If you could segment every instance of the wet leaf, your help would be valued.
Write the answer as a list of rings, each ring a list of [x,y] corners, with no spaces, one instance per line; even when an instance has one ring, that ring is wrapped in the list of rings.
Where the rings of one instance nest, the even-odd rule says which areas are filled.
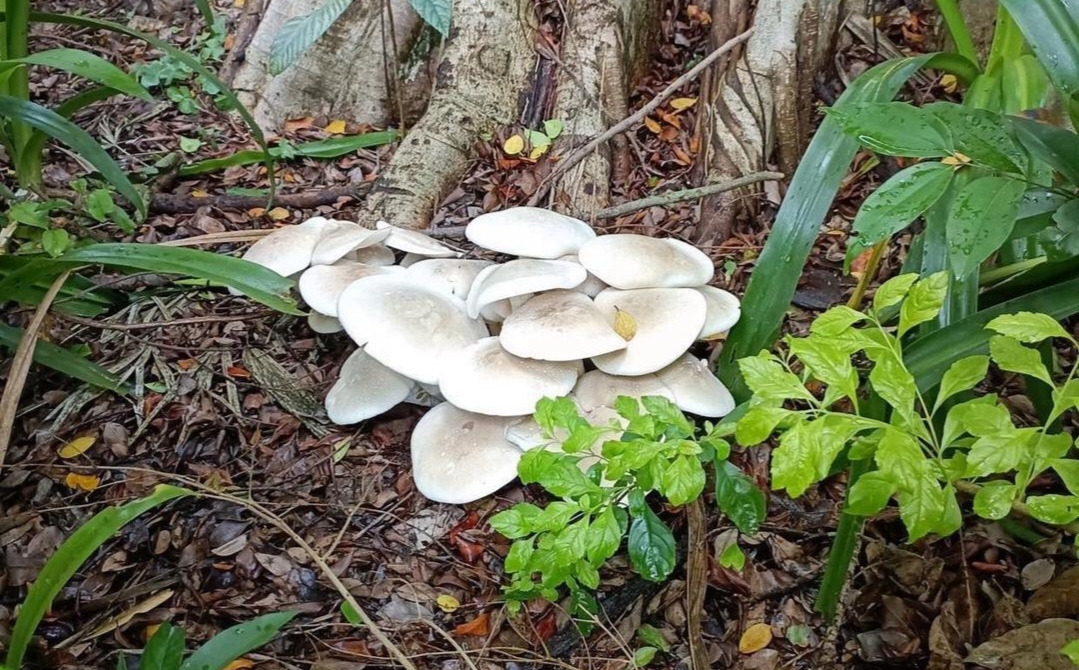
[[[62,458],[68,459],[77,457],[85,452],[96,442],[96,438],[92,436],[83,436],[75,439],[64,446],[58,451],[58,455]]]
[[[346,124],[345,120],[339,119],[334,119],[323,129],[330,134],[343,134],[346,130]]]
[[[767,623],[758,623],[751,626],[744,632],[739,641],[739,651],[744,654],[750,654],[769,646],[773,636],[771,628]]]
[[[447,594],[442,594],[436,597],[436,605],[444,612],[451,613],[457,610],[460,606],[460,602],[454,596]]]
[[[522,136],[516,133],[504,141],[503,150],[507,155],[519,155],[524,148],[525,143]]]
[[[65,483],[70,489],[81,490],[89,492],[93,491],[100,485],[100,477],[93,475],[86,475],[75,473],[68,473],[65,477]]]

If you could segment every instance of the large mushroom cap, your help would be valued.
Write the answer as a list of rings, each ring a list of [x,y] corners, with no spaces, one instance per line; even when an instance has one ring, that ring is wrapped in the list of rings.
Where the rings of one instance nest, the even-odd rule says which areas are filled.
[[[357,342],[366,342],[366,351],[372,357],[397,372],[422,383],[435,384],[439,382],[439,370],[449,356],[487,336],[486,328],[481,322],[468,318],[462,301],[447,293],[418,283],[405,275],[374,275],[355,281],[342,293],[338,303],[338,317],[348,334]]]
[[[714,267],[709,257],[693,246],[678,240],[657,238],[630,234],[612,234],[598,237],[582,246],[578,253],[579,261],[591,273],[610,286],[621,289],[691,287],[707,284],[714,276]]]
[[[348,260],[376,266],[393,266],[396,261],[393,251],[387,247],[381,244],[376,244],[370,246],[358,248],[346,254],[344,258]]]
[[[353,282],[369,276],[387,274],[387,269],[358,263],[341,263],[336,265],[315,265],[304,271],[299,280],[298,287],[303,300],[313,309],[325,315],[334,317],[338,316],[338,301],[342,292]]]
[[[678,407],[684,411],[710,418],[726,416],[735,408],[735,402],[730,392],[710,370],[706,361],[698,359],[687,353],[670,365],[657,372],[656,376],[673,394],[673,400]]]
[[[382,242],[390,236],[391,231],[387,229],[381,230],[371,230],[352,222],[336,220],[329,220],[314,248],[311,261],[312,265],[329,265],[345,257],[348,253],[360,248],[368,247]]]
[[[507,254],[529,258],[554,259],[567,254],[573,254],[586,242],[597,236],[589,225],[583,221],[548,210],[531,207],[517,207],[478,216],[466,226],[465,233],[467,239],[480,247]]]
[[[415,484],[420,493],[432,501],[453,504],[462,504],[482,498],[505,486],[517,476],[517,467],[522,452],[506,439],[504,433],[511,420],[466,412],[449,403],[443,403],[431,409],[416,425],[411,438],[411,457]]]
[[[446,399],[461,409],[492,416],[520,416],[533,412],[539,399],[565,395],[573,388],[578,376],[577,362],[553,362],[525,359],[514,356],[502,348],[497,337],[488,337],[460,351],[447,360],[440,373],[440,391]]]
[[[314,217],[300,224],[282,227],[265,236],[253,244],[243,255],[244,259],[267,268],[283,276],[287,277],[302,271],[310,265],[314,249],[329,221],[322,217]]]
[[[595,305],[613,326],[620,310],[632,318],[637,330],[624,349],[591,358],[598,368],[609,374],[635,376],[654,372],[673,362],[693,344],[705,323],[706,301],[700,292],[685,288],[663,288],[620,290],[611,288],[603,291],[595,299]]]
[[[336,424],[345,425],[357,423],[385,412],[406,399],[412,390],[414,382],[384,366],[371,357],[361,348],[351,354],[342,367],[337,381],[330,390],[325,401],[327,416]]]
[[[627,396],[633,398],[640,398],[644,396],[661,396],[675,402],[675,395],[656,374],[647,374],[633,377],[612,375],[600,370],[592,370],[581,376],[573,390],[573,394],[584,411],[591,411],[601,407],[613,407],[619,396]]]
[[[467,305],[468,314],[474,318],[478,316],[485,305],[507,298],[554,289],[567,289],[575,287],[585,281],[588,274],[580,264],[563,261],[524,259],[520,259],[484,268],[476,277],[468,296]]]
[[[500,338],[503,348],[519,357],[553,361],[575,361],[627,348],[627,343],[609,324],[604,315],[585,294],[571,290],[555,290],[535,296],[516,309],[503,323]]]
[[[408,273],[419,281],[425,283],[445,283],[449,291],[459,298],[465,300],[476,277],[484,268],[493,265],[492,261],[467,259],[450,259],[434,258],[416,262],[407,268]]]
[[[740,320],[740,302],[734,295],[724,290],[711,286],[705,286],[695,287],[704,297],[706,301],[706,316],[705,323],[697,339],[705,340],[714,338],[730,330]]]
[[[379,230],[391,230],[384,242],[385,246],[413,254],[429,257],[448,257],[457,256],[458,252],[427,235],[420,232],[398,227],[383,221],[378,221],[375,226]]]

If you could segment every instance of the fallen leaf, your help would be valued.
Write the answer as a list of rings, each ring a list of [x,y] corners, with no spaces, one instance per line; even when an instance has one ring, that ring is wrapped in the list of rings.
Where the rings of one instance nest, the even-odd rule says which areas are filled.
[[[191,192],[191,196],[195,198],[204,198],[209,197],[209,193],[207,191],[199,189],[193,189]]]
[[[290,215],[287,209],[280,207],[275,207],[266,212],[266,214],[271,220],[280,221],[289,218]]]
[[[532,160],[536,160],[548,151],[549,145],[543,146],[537,146],[533,148],[530,152],[529,157]]]
[[[68,459],[77,457],[87,451],[96,441],[96,437],[92,436],[82,436],[73,440],[58,450],[58,455],[62,458]]]
[[[1026,609],[1031,618],[1035,620],[1063,617],[1074,617],[1079,615],[1079,565],[1067,570],[1037,590],[1027,602]]]
[[[951,74],[944,74],[940,80],[940,84],[946,93],[954,93],[958,85],[958,80],[956,76]]]
[[[229,376],[237,378],[247,379],[251,377],[251,373],[246,369],[241,367],[235,366],[231,366],[226,369],[226,372]]]
[[[659,134],[660,138],[668,142],[672,142],[679,137],[679,129],[672,126],[665,126]]]
[[[739,641],[739,651],[744,654],[750,654],[760,650],[768,646],[772,639],[772,633],[770,625],[763,623],[758,623],[751,626],[744,632]]]
[[[441,594],[436,599],[436,603],[443,612],[450,613],[454,612],[460,607],[460,603],[454,596],[447,594]]]
[[[323,129],[330,134],[343,134],[346,130],[346,122],[342,119],[334,119]]]
[[[87,635],[87,639],[91,639],[112,631],[125,625],[136,616],[150,611],[158,607],[171,598],[175,591],[171,589],[164,589],[139,602],[115,616],[107,620],[95,628]],[[153,634],[148,628],[145,632],[148,640]],[[153,631],[157,630],[158,626],[154,626]]]
[[[686,97],[684,98],[677,98],[672,100],[670,104],[673,109],[680,111],[687,109],[695,105],[697,101],[697,98],[690,98]]]
[[[674,146],[673,151],[677,159],[677,161],[684,165],[692,165],[693,159],[687,153],[678,146]]]
[[[159,622],[158,624],[151,624],[145,627],[143,631],[143,637],[144,641],[149,641],[161,626]]]
[[[245,658],[241,658],[234,660],[222,669],[225,670],[242,670],[247,668],[251,668],[255,666],[255,662]]]
[[[456,626],[453,630],[454,635],[469,636],[486,636],[489,632],[489,622],[490,616],[488,612],[484,612],[475,618],[463,624]]]
[[[504,141],[503,150],[507,155],[516,155],[520,154],[524,147],[524,140],[522,136],[516,133]]]
[[[645,117],[644,122],[645,126],[654,134],[659,134],[662,129],[661,125],[656,121],[649,117]]]
[[[969,164],[971,160],[970,157],[956,151],[953,155],[942,158],[940,162],[945,165],[960,167]]]
[[[94,491],[98,486],[100,482],[100,477],[93,475],[85,475],[74,473],[68,473],[65,478],[65,484],[72,489],[80,489],[89,492]]]
[[[635,337],[637,330],[637,323],[635,318],[630,314],[616,307],[616,313],[614,321],[614,329],[624,340],[629,341]]]
[[[336,463],[340,462],[348,453],[351,443],[351,438],[344,438],[335,443],[333,448],[332,457],[333,462]]]
[[[972,650],[964,661],[969,664],[976,664],[992,670],[1027,670],[1035,668],[1042,670],[1074,670],[1074,664],[1060,652],[1070,641],[1079,638],[1079,621],[1060,618],[1053,618],[1022,627],[985,642]]]
[[[311,127],[313,124],[314,118],[310,116],[284,121],[284,130],[287,132],[294,131]]]
[[[265,208],[259,207],[255,207],[246,211],[248,215],[253,218],[257,218],[263,216],[266,212]]]

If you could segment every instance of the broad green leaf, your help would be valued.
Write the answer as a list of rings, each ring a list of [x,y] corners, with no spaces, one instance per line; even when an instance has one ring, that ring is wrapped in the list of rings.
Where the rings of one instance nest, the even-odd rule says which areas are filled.
[[[786,489],[791,497],[801,496],[810,485],[825,478],[828,474],[835,458],[853,435],[864,427],[855,416],[839,414],[828,414],[816,420],[799,423],[781,436],[779,446],[772,454],[772,488],[778,490]]]
[[[914,407],[917,391],[913,377],[901,364],[892,357],[886,357],[880,359],[870,372],[869,379],[875,392],[905,419],[910,420],[914,417]]]
[[[281,26],[272,42],[269,57],[269,70],[272,75],[279,74],[296,62],[304,52],[322,37],[338,18],[351,4],[353,0],[326,0],[323,4],[309,14],[292,17]]]
[[[877,243],[887,239],[913,222],[934,204],[945,192],[954,175],[954,168],[937,162],[917,163],[900,171],[875,190],[860,207],[853,223],[853,230],[857,236],[849,239],[846,267],[863,251]]]
[[[1024,456],[1020,467],[1025,469],[1030,462],[1029,472],[1036,476],[1064,457],[1071,449],[1073,442],[1072,438],[1068,433],[1046,434],[1043,429],[1035,428],[1020,429],[1035,433],[1029,439],[1029,444],[1033,446]]]
[[[569,434],[578,427],[583,425],[587,425],[587,421],[582,417],[578,408],[571,398],[563,397],[554,398],[543,398],[538,401],[533,418],[545,432],[548,436],[555,436],[557,431],[561,429]]]
[[[301,314],[290,293],[295,282],[259,265],[237,258],[188,248],[128,243],[105,243],[81,247],[68,252],[58,260],[75,264],[98,264],[192,277],[228,286],[265,305],[289,314]]]
[[[78,380],[112,391],[121,395],[127,395],[130,391],[121,380],[107,370],[64,348],[44,340],[40,340],[36,343],[33,358],[34,362],[48,367]],[[14,352],[23,336],[25,331],[0,323],[0,346]]]
[[[846,506],[843,510],[847,513],[862,516],[873,516],[882,510],[889,502],[892,496],[899,489],[894,481],[882,473],[874,471],[863,474],[848,490]]]
[[[834,337],[846,331],[855,324],[865,320],[866,316],[860,312],[844,305],[840,305],[829,309],[815,318],[810,327],[811,333],[827,337]]]
[[[1026,504],[1031,516],[1040,521],[1053,524],[1066,524],[1071,523],[1079,519],[1079,496],[1054,495],[1032,496],[1027,499]]]
[[[513,542],[504,560],[504,569],[509,573],[521,572],[526,569],[531,559],[535,549],[533,538],[525,538]]]
[[[67,145],[99,171],[103,177],[117,189],[144,217],[146,213],[146,204],[123,170],[104,150],[99,143],[83,129],[47,108],[32,102],[0,94],[0,116],[24,123]]]
[[[1069,334],[1056,319],[1044,313],[1024,312],[1002,315],[993,319],[987,324],[986,328],[1024,343],[1035,344],[1050,338],[1057,338],[1072,339]]]
[[[651,581],[665,581],[674,569],[676,560],[675,541],[671,530],[646,505],[633,512],[634,518],[630,525],[628,540],[628,549],[630,560],[635,570],[643,577]]]
[[[95,189],[88,194],[84,200],[85,211],[95,220],[99,222],[106,222],[117,208],[111,196],[110,192],[106,189]]]
[[[603,427],[587,425],[580,425],[568,436],[562,444],[562,450],[569,454],[588,452],[599,438],[610,431]]]
[[[758,531],[761,523],[765,520],[767,513],[766,501],[763,491],[754,483],[752,479],[729,461],[716,460],[716,476],[715,485],[717,504],[719,508],[736,526],[742,533],[753,534]]]
[[[1001,335],[997,335],[990,338],[990,353],[993,360],[1001,369],[1034,377],[1043,381],[1048,385],[1053,386],[1052,379],[1041,358],[1040,351],[1024,346],[1017,340],[1011,337]]]
[[[740,572],[744,569],[746,561],[746,555],[736,541],[733,541],[724,547],[718,558],[719,564],[725,568]]]
[[[66,48],[58,48],[36,52],[26,57],[4,61],[0,61],[0,72],[9,67],[19,64],[41,65],[69,72],[125,94],[152,102],[154,98],[136,79],[108,61],[90,52],[78,49]]]
[[[972,429],[977,430],[982,434],[995,434],[1009,431],[1014,428],[1011,422],[1010,414],[1006,408],[996,404],[996,396],[986,395],[956,405],[951,408],[946,416],[941,441],[942,446],[946,448],[952,445],[957,438]]]
[[[580,584],[589,589],[598,589],[601,579],[597,568],[590,563],[583,560],[579,558],[573,564],[574,574]],[[582,590],[575,593],[585,593]]]
[[[511,508],[493,515],[488,521],[492,528],[509,539],[517,539],[537,530],[536,523],[543,513],[540,508],[529,503],[519,503]]]
[[[1073,185],[1079,185],[1079,135],[1065,129],[1021,117],[1010,117],[1010,121],[1016,132],[1016,136],[1028,151],[1037,159],[1045,162],[1067,179]]]
[[[1063,261],[1079,255],[1079,199],[1073,199],[1061,206],[1052,216],[1053,225],[1047,227],[1041,231],[1038,237],[1039,242],[1045,247],[1047,256],[1050,261]]]
[[[974,355],[959,360],[953,363],[944,374],[941,380],[941,385],[932,411],[936,412],[944,401],[958,393],[972,389],[985,379],[988,369],[989,357],[984,355]]]
[[[992,520],[998,520],[1007,516],[1011,511],[1013,502],[1017,494],[1016,486],[1012,483],[1001,480],[997,480],[984,483],[975,495],[973,502],[973,509],[980,517]]]
[[[117,507],[110,507],[98,513],[71,534],[48,560],[31,585],[22,604],[7,644],[8,651],[3,668],[21,668],[23,659],[37,626],[50,608],[54,599],[71,577],[78,571],[82,564],[121,528],[143,513],[165,502],[191,494],[187,490],[167,485],[158,485],[150,495]]]
[[[452,0],[409,0],[410,4],[422,18],[445,38],[449,36],[452,13]]]
[[[797,376],[787,370],[775,356],[766,351],[762,351],[758,355],[741,359],[737,363],[745,380],[745,383],[755,396],[765,400],[773,400],[804,399],[810,395]]]
[[[900,316],[898,334],[902,336],[912,328],[936,317],[944,303],[948,288],[948,279],[946,273],[938,272],[916,282],[910,290],[900,309]]]
[[[915,438],[903,431],[892,428],[884,429],[875,454],[875,460],[878,466],[880,475],[903,486],[918,479],[925,468],[926,458]]]
[[[1079,640],[1073,640],[1063,647],[1060,653],[1067,657],[1075,665],[1079,668]]]
[[[1012,432],[980,437],[973,444],[967,456],[967,462],[966,477],[983,477],[993,474],[1010,472],[1017,467],[1026,449],[1029,445],[1029,440],[1013,431]]]
[[[1026,156],[1013,138],[1001,115],[993,112],[948,102],[938,102],[925,105],[923,109],[940,119],[948,128],[954,141],[956,151],[963,154],[972,160],[973,164],[1016,174],[1022,174],[1021,166],[1026,163]]]
[[[918,273],[907,273],[893,277],[882,284],[875,292],[873,302],[873,310],[879,319],[885,309],[899,303],[906,298],[912,287],[919,278]]]
[[[242,655],[260,647],[272,640],[280,629],[299,613],[298,611],[286,611],[263,615],[248,621],[221,631],[198,649],[181,665],[181,670],[223,670]]]
[[[552,551],[556,564],[560,566],[573,566],[582,560],[585,550],[585,546],[589,523],[590,519],[586,516],[578,520],[562,529],[552,532],[553,539],[548,548]]]
[[[764,405],[756,405],[749,408],[743,417],[738,421],[735,432],[735,438],[740,445],[747,446],[752,446],[767,440],[775,430],[777,425],[792,413],[781,407],[772,407]]]
[[[907,480],[897,496],[900,508],[900,516],[909,534],[908,543],[912,543],[937,529],[948,510],[945,491],[935,477],[923,467],[913,479]]]
[[[1002,111],[1007,114],[1019,114],[1028,110],[1044,108],[1050,103],[1051,83],[1046,70],[1032,54],[1023,54],[1016,57],[1005,58],[1002,63]]]
[[[862,145],[875,152],[891,156],[930,158],[948,156],[955,152],[948,127],[932,114],[908,103],[896,102],[863,102],[827,109],[829,118],[834,118],[847,134],[857,139]]]
[[[952,535],[962,527],[963,519],[963,514],[958,502],[955,490],[952,484],[948,482],[943,489],[943,496],[944,512],[930,531],[944,537]]]
[[[163,670],[178,670],[182,664],[185,648],[185,633],[183,629],[166,621],[161,624],[147,643],[140,658],[140,668],[157,668]]]
[[[1062,386],[1053,388],[1052,394],[1054,405],[1053,415],[1050,417],[1050,421],[1054,421],[1063,412],[1073,408],[1079,408],[1079,379],[1071,379]]]
[[[642,624],[636,633],[640,640],[646,644],[653,646],[666,652],[670,650],[670,643],[665,639],[660,631],[654,627],[648,624]]]
[[[575,497],[588,493],[598,492],[599,487],[588,479],[580,470],[572,459],[559,454],[542,450],[531,450],[522,456],[518,469],[522,483],[538,483],[557,497]]]
[[[625,513],[608,506],[592,520],[589,533],[587,537],[585,550],[589,561],[595,565],[600,565],[616,553],[621,543],[626,526]]]
[[[542,512],[533,523],[534,528],[537,532],[548,531],[556,531],[561,529],[567,525],[572,517],[581,512],[580,506],[575,503],[564,501],[554,501],[543,508]]]
[[[645,396],[640,399],[645,409],[658,421],[677,430],[683,436],[689,437],[694,431],[694,426],[685,416],[672,401],[664,397],[658,396]]]
[[[1045,68],[1050,78],[1059,91],[1066,106],[1074,104],[1076,96],[1079,92],[1079,9],[1073,0],[1002,0],[1001,4],[1019,27],[1034,53]],[[1074,105],[1069,110],[1073,115],[1072,121],[1076,122]]]
[[[63,229],[50,229],[42,232],[41,241],[42,249],[53,258],[60,256],[71,244],[71,238],[67,231]]]
[[[787,338],[791,353],[798,357],[812,376],[847,397],[856,397],[858,385],[858,376],[847,353],[829,338],[816,335],[804,338]]]
[[[975,270],[1007,241],[1015,222],[1020,201],[1026,189],[1026,182],[997,176],[986,176],[971,181],[958,192],[949,214],[947,225],[947,235],[951,267],[956,277],[966,276]]]
[[[1052,467],[1061,479],[1068,491],[1074,495],[1079,496],[1079,460],[1059,458],[1052,462]]]
[[[698,498],[703,490],[706,477],[700,461],[695,457],[682,455],[678,457],[666,467],[660,479],[660,491],[673,505],[680,506],[687,504]]]
[[[657,648],[652,646],[644,646],[635,650],[633,656],[633,665],[636,667],[644,667],[650,664],[654,659],[657,652]]]

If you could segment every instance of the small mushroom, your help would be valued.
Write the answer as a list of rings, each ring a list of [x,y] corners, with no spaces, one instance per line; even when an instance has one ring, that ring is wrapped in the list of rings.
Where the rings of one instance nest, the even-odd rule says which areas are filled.
[[[532,413],[540,399],[565,395],[573,388],[578,376],[577,362],[553,362],[519,358],[504,350],[497,337],[488,337],[453,355],[447,360],[440,373],[440,391],[447,400],[462,409],[486,415],[501,416],[518,416]]]
[[[463,504],[477,500],[493,493],[512,481],[517,475],[517,466],[522,453],[505,436],[505,429],[512,420],[467,412],[447,402],[432,408],[415,426],[411,439],[411,458],[413,466],[413,479],[419,492],[432,501],[453,504]]]
[[[420,260],[407,268],[411,276],[424,283],[445,283],[449,291],[460,299],[465,300],[476,277],[483,269],[493,264],[491,261],[466,259],[446,259],[437,258]]]
[[[334,317],[338,316],[338,301],[342,292],[353,282],[368,276],[387,274],[386,268],[348,262],[333,265],[315,265],[302,272],[298,283],[298,287],[302,298],[311,308],[325,315]]]
[[[478,246],[491,250],[520,257],[546,259],[552,259],[577,252],[583,244],[597,237],[592,228],[583,221],[548,210],[531,207],[518,207],[489,213],[474,218],[466,227],[465,234],[467,239]]]
[[[394,226],[384,221],[378,221],[375,226],[379,230],[389,229],[391,232],[384,242],[385,246],[402,251],[427,257],[448,257],[459,256],[458,252],[425,234],[420,232]]]
[[[338,316],[347,333],[358,343],[365,343],[368,354],[391,369],[421,383],[438,384],[439,370],[449,356],[489,335],[483,322],[468,318],[461,300],[436,288],[425,286],[404,274],[367,276],[354,282],[341,294],[338,304]]]
[[[592,370],[581,376],[573,390],[573,394],[584,411],[590,411],[600,407],[613,407],[619,395],[637,398],[645,396],[661,396],[675,402],[675,395],[656,374],[647,374],[633,377],[612,375],[600,370]]]
[[[414,382],[384,366],[370,356],[361,348],[351,354],[342,367],[337,381],[330,390],[325,401],[326,411],[330,420],[339,425],[354,424],[383,413],[405,400],[413,389]]]
[[[735,408],[735,402],[730,392],[709,368],[706,361],[698,359],[687,353],[671,364],[656,373],[656,377],[671,391],[675,404],[684,411],[710,418],[724,417]]]
[[[621,289],[693,287],[707,284],[714,277],[714,267],[709,257],[695,247],[682,241],[629,234],[612,234],[598,237],[584,245],[578,253],[580,263],[591,273],[610,286]]]
[[[627,348],[627,343],[609,324],[604,315],[585,294],[572,290],[555,290],[535,296],[516,309],[503,323],[500,338],[503,348],[516,356],[551,361],[575,361]]]
[[[329,221],[322,217],[315,217],[296,225],[281,227],[257,241],[244,253],[243,259],[265,267],[285,277],[293,275],[307,268],[311,263],[312,255],[315,247]]]
[[[699,340],[705,340],[712,339],[730,330],[740,320],[740,302],[734,295],[724,290],[708,285],[694,288],[703,295],[706,301],[706,316],[705,323],[697,338]]]
[[[631,318],[636,331],[623,350],[591,357],[597,367],[608,374],[635,376],[655,372],[676,360],[693,344],[704,325],[706,314],[706,302],[701,293],[689,288],[660,288],[625,290],[608,288],[595,297],[595,305],[613,326],[622,311]]]
[[[485,305],[504,299],[548,290],[573,288],[585,281],[587,273],[581,265],[564,261],[525,259],[519,259],[485,268],[477,275],[469,294],[467,302],[468,314],[474,318],[478,316]]]
[[[319,334],[332,334],[343,331],[343,327],[335,316],[331,316],[320,313],[316,311],[312,311],[308,315],[307,319],[309,328]]]
[[[317,242],[313,251],[311,262],[314,265],[329,265],[341,259],[354,250],[379,244],[389,237],[391,231],[387,229],[381,230],[368,229],[353,222],[336,220],[329,220],[321,238]]]
[[[387,247],[381,244],[376,244],[371,246],[358,248],[345,255],[346,260],[353,261],[376,266],[392,266],[396,261],[393,251]]]

